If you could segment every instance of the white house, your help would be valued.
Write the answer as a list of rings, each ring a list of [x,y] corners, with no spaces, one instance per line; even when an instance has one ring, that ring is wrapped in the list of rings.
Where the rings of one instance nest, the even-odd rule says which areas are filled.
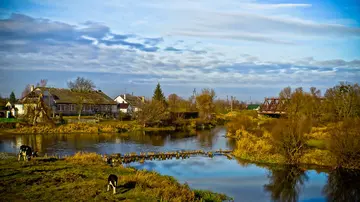
[[[24,115],[24,105],[20,103],[15,103],[14,105],[17,110],[17,115]]]
[[[130,113],[139,111],[141,103],[144,103],[145,101],[145,97],[143,96],[134,96],[130,94],[124,94],[118,96],[114,99],[118,104],[118,108],[121,112],[126,113]]]

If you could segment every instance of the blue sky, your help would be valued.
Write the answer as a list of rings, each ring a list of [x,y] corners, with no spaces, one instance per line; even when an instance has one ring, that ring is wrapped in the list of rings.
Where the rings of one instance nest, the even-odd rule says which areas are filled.
[[[331,1],[269,0],[265,1],[247,0],[224,0],[220,1],[202,0],[151,0],[145,1],[129,0],[109,0],[105,1],[89,0],[67,0],[57,1],[35,0],[3,0],[0,5],[0,94],[7,97],[13,90],[19,97],[26,84],[34,84],[43,78],[48,79],[50,86],[65,88],[68,81],[80,76],[92,79],[97,87],[113,97],[126,91],[150,97],[157,82],[161,84],[166,95],[176,93],[184,97],[190,96],[193,89],[214,88],[218,96],[223,98],[227,95],[233,95],[242,100],[261,100],[267,96],[276,96],[281,89],[286,86],[307,88],[315,86],[323,90],[341,81],[360,82],[360,5],[357,0]]]

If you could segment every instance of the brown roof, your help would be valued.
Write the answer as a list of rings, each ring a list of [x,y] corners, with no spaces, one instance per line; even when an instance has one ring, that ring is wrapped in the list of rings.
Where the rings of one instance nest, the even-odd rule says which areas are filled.
[[[47,92],[49,93],[54,97],[55,103],[60,104],[74,104],[78,103],[80,98],[84,99],[83,100],[83,104],[90,104],[113,105],[117,104],[113,99],[107,96],[107,95],[100,91],[79,92],[70,90],[70,89],[51,88],[43,87],[37,87],[37,88],[25,97],[22,100],[22,102],[26,101],[26,99],[31,99],[35,97],[35,98],[41,93],[43,93],[45,97]]]

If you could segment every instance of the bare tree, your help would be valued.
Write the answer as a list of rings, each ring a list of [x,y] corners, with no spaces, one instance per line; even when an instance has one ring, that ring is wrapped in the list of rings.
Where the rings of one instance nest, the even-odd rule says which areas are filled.
[[[68,86],[71,90],[76,91],[82,92],[86,92],[94,90],[96,86],[95,85],[90,79],[88,79],[81,77],[76,77],[78,78],[74,81],[72,81],[68,82]]]
[[[31,91],[31,85],[29,84],[27,84],[24,89],[22,93],[22,97],[21,95],[22,98],[29,94]],[[40,82],[39,81],[36,85],[36,87],[46,87],[48,80],[46,79],[41,79]]]
[[[39,83],[37,83],[36,87],[46,87],[48,80],[46,79],[41,79]]]

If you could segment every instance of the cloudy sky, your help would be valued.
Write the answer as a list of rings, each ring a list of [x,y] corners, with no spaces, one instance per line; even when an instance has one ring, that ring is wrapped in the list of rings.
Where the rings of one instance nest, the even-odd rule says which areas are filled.
[[[355,0],[303,0],[147,0],[60,0],[56,1],[36,0],[2,0],[0,4],[0,94],[7,97],[13,90],[19,97],[26,84],[34,84],[41,79],[48,79],[50,86],[65,88],[68,81],[80,76],[92,79],[97,87],[113,97],[125,91],[140,95],[151,96],[156,83],[160,82],[166,95],[173,93],[186,97],[190,96],[195,87],[198,91],[206,87],[215,89],[218,96],[223,98],[232,95],[242,100],[256,100],[261,101],[264,97],[277,95],[280,89],[287,86],[308,88],[312,86],[325,89],[343,81],[360,82],[360,4]]]

